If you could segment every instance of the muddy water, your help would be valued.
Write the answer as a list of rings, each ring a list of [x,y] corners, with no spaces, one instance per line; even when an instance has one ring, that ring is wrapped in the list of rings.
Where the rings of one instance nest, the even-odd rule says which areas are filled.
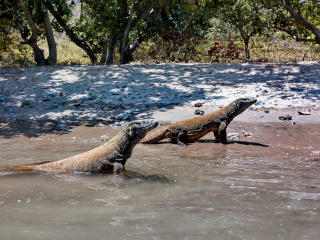
[[[0,239],[320,239],[320,124],[260,123],[233,122],[228,128],[228,132],[238,132],[241,136],[243,130],[252,134],[253,138],[242,136],[226,145],[215,142],[211,134],[183,148],[167,143],[151,145],[138,145],[125,166],[131,179],[124,179],[111,175],[93,175],[87,174],[69,175],[0,171]],[[67,124],[61,128],[55,123],[34,123],[15,124],[1,124],[0,156],[1,165],[19,165],[60,159],[89,150],[101,144],[98,140],[114,136],[121,129],[100,128],[82,124]]]

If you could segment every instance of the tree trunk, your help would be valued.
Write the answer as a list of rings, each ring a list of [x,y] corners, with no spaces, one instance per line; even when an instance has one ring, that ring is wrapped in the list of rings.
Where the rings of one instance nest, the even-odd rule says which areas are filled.
[[[55,65],[57,61],[57,51],[56,44],[52,27],[50,20],[48,16],[48,12],[44,5],[41,2],[41,10],[44,15],[43,23],[46,37],[49,50],[49,55],[47,61],[48,64],[51,65]]]
[[[239,28],[240,34],[244,42],[245,46],[245,53],[246,57],[245,58],[249,60],[250,58],[249,43],[250,37],[254,34],[255,28],[256,27],[253,27],[254,29],[251,34],[246,34],[242,27],[242,26],[237,27]]]
[[[125,30],[122,43],[120,50],[120,64],[126,64],[131,62],[134,61],[133,54],[133,53],[142,42],[144,39],[140,33],[138,37],[133,44],[134,45],[126,46],[126,45],[130,29],[132,18],[133,12],[135,9],[135,3],[133,0],[130,12],[126,30]],[[137,25],[137,23],[149,16],[155,6],[159,1],[160,0],[154,0],[149,6],[141,15],[138,20],[133,23],[132,24]],[[151,21],[155,17],[152,17],[147,20],[145,25],[144,30],[148,27]],[[155,16],[158,15],[157,13]]]
[[[132,49],[131,51],[130,46],[127,46],[127,47],[124,52],[123,59],[123,64],[127,64],[133,61],[134,61]]]
[[[97,62],[97,58],[91,48],[86,43],[81,41],[76,35],[73,31],[60,16],[54,9],[54,8],[51,4],[47,3],[46,5],[48,9],[51,13],[56,19],[60,25],[64,30],[69,37],[72,42],[74,42],[74,43],[85,51],[89,57],[92,63],[96,63]]]
[[[100,64],[105,64],[106,62],[107,55],[108,51],[108,46],[107,42],[104,42],[103,45],[102,53],[100,61]]]
[[[38,31],[30,13],[27,6],[24,2],[19,2],[19,6],[23,11],[24,13],[32,33],[31,37],[28,39],[21,34],[22,37],[25,42],[23,43],[30,45],[32,48],[34,52],[35,56],[35,60],[38,66],[45,65],[47,64],[47,62],[44,56],[44,51],[41,49],[39,47],[37,43],[38,33]]]
[[[244,40],[245,46],[245,53],[246,57],[245,58],[249,60],[250,60],[250,56],[249,43],[249,38],[245,38]]]
[[[133,0],[131,8],[129,15],[127,26],[125,31],[124,34],[121,46],[120,53],[120,64],[125,64],[124,61],[124,56],[126,49],[126,45],[128,37],[129,32],[130,30],[132,17],[135,3]],[[129,56],[127,56],[126,63],[129,59]],[[129,50],[129,55],[130,53],[130,48]]]
[[[174,25],[173,24],[166,12],[165,9],[162,9],[161,14],[161,18],[163,23],[165,24],[166,30],[170,30],[170,27]]]
[[[114,61],[113,57],[115,48],[116,41],[113,39],[116,38],[112,35],[110,38],[109,44],[108,46],[108,50],[106,63],[107,65],[111,65],[115,62]]]
[[[127,0],[117,0],[117,5],[118,9],[117,14],[117,23],[119,30],[124,30],[125,28],[125,21],[124,21],[127,15],[128,6],[127,4]]]
[[[144,40],[147,35],[145,34],[139,33],[137,38],[135,39],[134,43],[129,46],[127,46],[126,50],[125,50],[123,63],[126,64],[130,62],[134,61],[133,53],[140,45]],[[158,9],[158,11],[154,13],[152,17],[148,18],[142,30],[142,32],[147,30],[149,28],[152,21],[153,20],[158,18],[161,13],[162,9]],[[152,9],[150,6],[142,15],[139,19],[138,21],[142,20],[150,14]],[[152,7],[154,7],[155,3],[159,1],[154,1]],[[136,23],[137,22],[133,23],[136,24]]]
[[[36,64],[39,66],[47,65],[47,60],[45,58],[44,54],[44,50],[40,49],[38,45],[37,46],[37,41],[32,41],[28,40],[28,45],[30,45],[32,47],[35,57]]]

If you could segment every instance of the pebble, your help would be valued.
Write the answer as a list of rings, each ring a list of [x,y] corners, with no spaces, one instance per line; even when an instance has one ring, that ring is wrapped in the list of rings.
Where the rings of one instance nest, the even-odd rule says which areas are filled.
[[[112,124],[109,124],[108,127],[112,128],[120,126],[120,127],[124,127],[128,124],[126,122],[122,121],[120,122],[116,122]]]
[[[28,101],[22,101],[21,103],[21,107],[27,107],[25,106],[32,107],[32,102]]]
[[[279,117],[279,120],[288,121],[292,120],[292,116],[288,114],[286,114],[284,115]]]
[[[199,109],[196,109],[194,113],[196,115],[204,115],[204,111]]]
[[[47,92],[47,96],[55,97],[55,96],[54,92]]]
[[[139,109],[135,108],[137,109],[130,109],[127,113],[131,115],[134,115],[139,114]]]
[[[200,102],[198,102],[193,105],[196,107],[201,107],[203,104]]]
[[[226,136],[230,139],[238,139],[240,137],[239,133],[230,133]]]
[[[129,120],[130,119],[130,115],[127,113],[121,113],[117,115],[116,118],[118,120]]]
[[[243,129],[243,134],[246,138],[247,137],[253,138],[253,135],[252,134],[247,132],[244,130]]]
[[[310,112],[302,111],[298,111],[298,114],[301,115],[311,115],[311,113]]]

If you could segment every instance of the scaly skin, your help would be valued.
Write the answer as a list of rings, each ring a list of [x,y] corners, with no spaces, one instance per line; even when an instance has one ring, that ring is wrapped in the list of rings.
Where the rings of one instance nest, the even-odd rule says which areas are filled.
[[[210,132],[213,132],[215,137],[225,144],[227,143],[227,137],[226,131],[227,127],[230,123],[236,116],[240,114],[257,101],[257,99],[253,98],[239,98],[228,105],[224,108],[216,112],[200,116],[168,125],[161,128],[148,133],[146,137],[140,143],[148,144],[152,144],[167,138],[171,139],[171,142],[176,142],[181,145],[184,146],[185,143],[193,141],[202,137]]]
[[[0,169],[33,170],[49,171],[67,173],[83,172],[96,173],[104,173],[113,172],[114,174],[125,175],[124,170],[124,166],[127,160],[131,156],[133,148],[142,139],[146,136],[147,132],[155,128],[159,123],[155,120],[143,120],[139,121],[135,121],[131,122],[113,138],[106,143],[94,149],[87,152],[58,161],[24,166],[8,166],[0,167]]]

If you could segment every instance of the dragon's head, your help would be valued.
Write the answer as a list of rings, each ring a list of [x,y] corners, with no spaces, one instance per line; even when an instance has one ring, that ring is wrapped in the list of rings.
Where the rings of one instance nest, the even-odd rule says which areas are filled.
[[[139,120],[130,122],[125,128],[125,130],[127,133],[129,138],[128,140],[135,145],[136,144],[140,142],[146,135],[147,133],[158,126],[158,124],[157,120],[148,119],[146,120]]]
[[[248,108],[255,103],[256,103],[257,99],[255,98],[240,98],[234,101],[230,104],[229,105],[232,110],[231,112],[231,116],[229,117],[233,118],[237,116],[247,109]]]

